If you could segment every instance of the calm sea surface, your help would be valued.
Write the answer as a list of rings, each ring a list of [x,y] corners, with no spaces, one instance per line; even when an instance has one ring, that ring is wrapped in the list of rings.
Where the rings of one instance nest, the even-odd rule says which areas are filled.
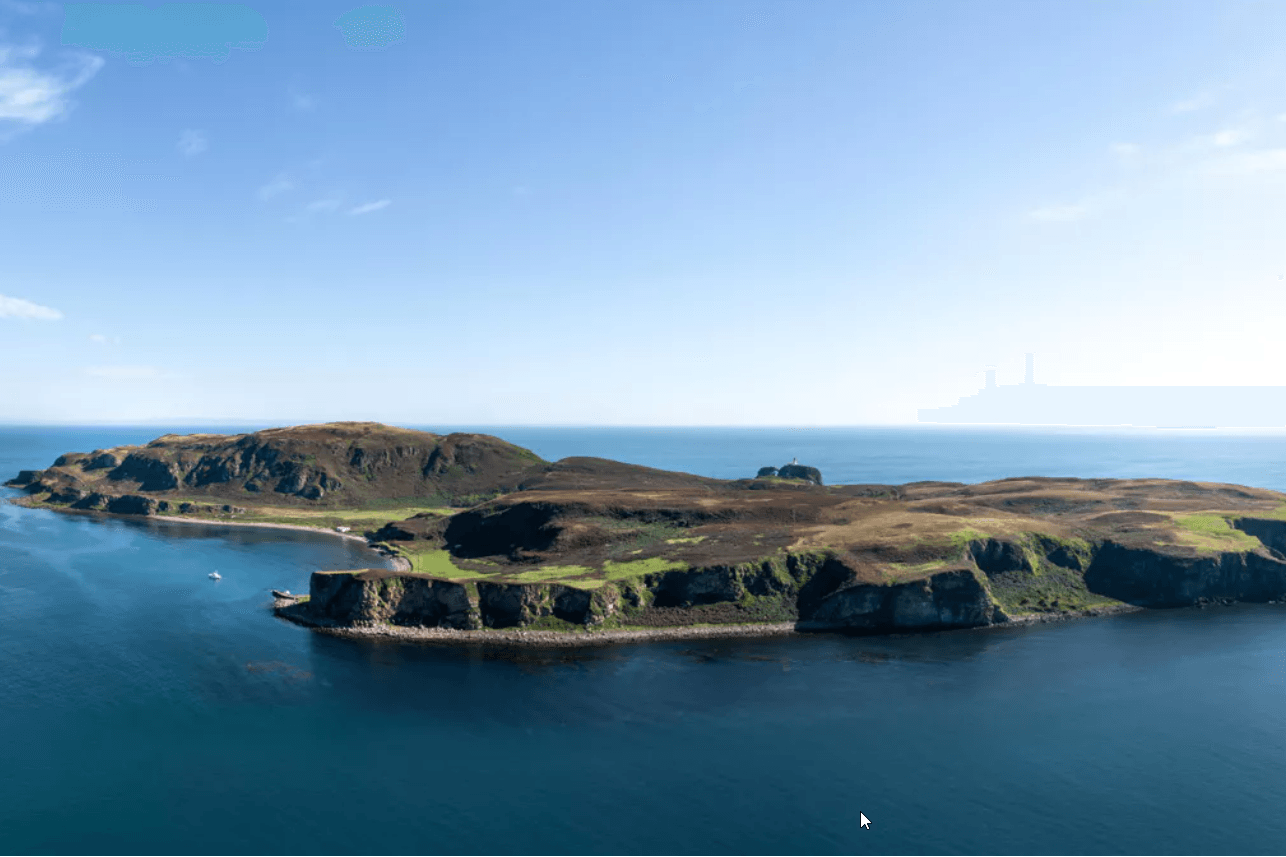
[[[0,503],[0,851],[24,853],[1078,853],[1283,853],[1286,845],[1286,605],[1153,612],[1037,627],[880,638],[725,641],[620,646],[575,653],[476,647],[461,649],[349,641],[316,635],[271,616],[269,588],[305,589],[314,569],[373,565],[379,559],[356,543],[323,535],[72,516]],[[485,429],[550,457],[594,455],[717,477],[738,477],[797,457],[833,482],[974,481],[1020,475],[1155,476],[1232,482],[1286,490],[1286,434],[1271,434],[932,429]],[[149,440],[166,429],[0,427],[0,479],[49,464],[58,453]]]

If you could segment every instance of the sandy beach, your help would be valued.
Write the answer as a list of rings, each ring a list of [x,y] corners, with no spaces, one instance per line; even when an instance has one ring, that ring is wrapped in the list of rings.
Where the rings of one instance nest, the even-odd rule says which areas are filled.
[[[350,540],[356,540],[369,547],[371,542],[362,535],[353,533],[339,533],[332,528],[301,525],[264,522],[234,521],[189,518],[163,515],[149,515],[146,519],[212,526],[227,526],[281,529],[319,533]],[[411,565],[405,557],[382,554],[393,563],[394,571],[411,571]]]

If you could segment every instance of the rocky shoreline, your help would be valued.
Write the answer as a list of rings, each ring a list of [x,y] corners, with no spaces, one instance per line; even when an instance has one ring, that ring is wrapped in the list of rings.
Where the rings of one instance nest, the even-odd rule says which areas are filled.
[[[457,629],[401,626],[384,623],[341,624],[331,620],[310,618],[305,612],[289,609],[299,602],[277,599],[274,611],[280,617],[318,632],[341,637],[455,645],[466,645],[474,643],[569,648],[627,643],[723,638],[748,638],[794,636],[805,634],[792,622],[743,625],[657,628],[648,630],[624,629],[588,630],[571,632],[510,630],[461,630]]]
[[[573,631],[530,631],[518,629],[493,629],[469,630],[439,627],[406,626],[374,621],[347,623],[310,615],[304,595],[274,599],[274,613],[279,617],[317,632],[339,637],[450,645],[491,644],[527,646],[546,648],[573,648],[630,643],[680,641],[702,639],[798,637],[820,634],[854,635],[853,629],[816,622],[791,622],[665,627],[650,629],[588,629]],[[915,633],[938,633],[945,630],[970,631],[1010,628],[1140,612],[1146,609],[1126,603],[1070,612],[1020,615],[998,624],[973,627],[876,633],[870,636],[902,636]]]

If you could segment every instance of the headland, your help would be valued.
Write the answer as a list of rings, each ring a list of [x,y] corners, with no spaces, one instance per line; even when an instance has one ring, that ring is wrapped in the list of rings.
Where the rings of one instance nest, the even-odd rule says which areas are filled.
[[[6,484],[26,490],[24,504],[204,522],[348,530],[400,561],[400,568],[314,571],[307,596],[277,600],[277,614],[327,633],[450,642],[579,645],[644,639],[824,632],[869,634],[988,627],[1149,608],[1196,606],[1225,601],[1286,601],[1286,493],[1242,486],[1155,479],[1013,478],[978,484],[920,482],[901,485],[825,485],[819,470],[796,462],[778,467],[748,463],[746,479],[720,480],[594,458],[547,460],[486,434],[439,435],[366,423],[338,423],[233,435],[166,436],[144,446],[66,454],[44,471],[25,471]]]

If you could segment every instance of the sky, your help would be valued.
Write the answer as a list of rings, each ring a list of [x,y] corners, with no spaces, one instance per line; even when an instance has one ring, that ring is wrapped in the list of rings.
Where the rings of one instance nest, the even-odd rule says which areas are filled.
[[[329,2],[123,5],[0,1],[0,423],[376,420],[411,425],[848,425],[914,423],[917,409],[949,405],[980,388],[989,364],[1001,385],[1022,381],[1024,353],[1035,352],[1037,381],[1058,384],[1286,384],[1286,50],[1286,3],[1247,2],[722,0],[432,0],[378,7]]]

